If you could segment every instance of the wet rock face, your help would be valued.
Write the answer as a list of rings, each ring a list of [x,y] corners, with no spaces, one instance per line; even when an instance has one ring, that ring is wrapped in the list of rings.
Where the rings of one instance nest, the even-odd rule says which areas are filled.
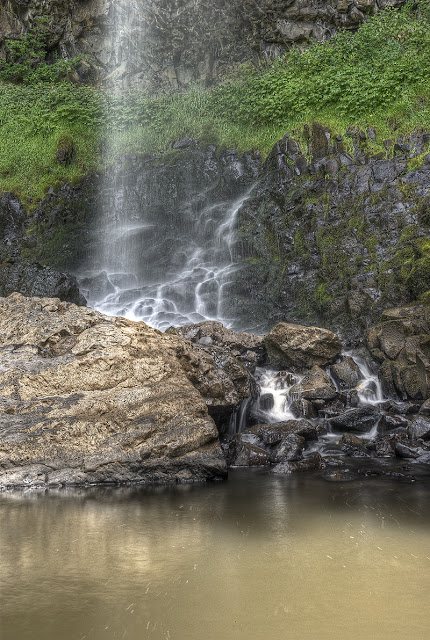
[[[247,313],[260,318],[263,327],[270,327],[280,321],[328,327],[350,341],[359,341],[365,329],[379,320],[384,309],[413,301],[430,289],[429,268],[423,243],[430,235],[429,221],[425,214],[430,194],[430,155],[425,155],[430,138],[428,133],[414,133],[403,139],[385,141],[386,153],[374,155],[371,148],[374,131],[350,130],[344,140],[315,122],[313,128],[304,128],[305,142],[299,143],[287,135],[274,146],[262,169],[260,181],[239,212],[238,256],[244,265],[236,281],[237,315]],[[410,160],[419,153],[423,155],[417,168],[411,169]]]
[[[82,306],[86,306],[86,300],[80,292],[79,285],[74,275],[62,273],[48,266],[35,263],[26,260],[10,259],[0,265],[0,296],[5,297],[10,295],[14,292],[19,292],[25,296],[34,297],[44,297],[48,296],[53,297]]]
[[[15,294],[0,300],[1,401],[0,406],[0,485],[21,486],[118,482],[156,482],[202,480],[226,475],[226,465],[219,443],[217,430],[202,397],[189,381],[177,358],[175,339],[151,329],[144,324],[109,318],[91,310],[62,302],[57,299],[28,298]]]
[[[313,366],[324,366],[331,362],[341,351],[341,341],[335,334],[330,331],[316,327],[308,327],[285,323],[278,323],[265,338],[265,343],[270,363],[273,367],[281,369],[286,368],[292,368],[296,370],[304,370]]]
[[[275,58],[291,47],[307,43],[309,39],[324,40],[341,28],[355,28],[386,2],[345,0],[323,1],[304,0],[289,2],[278,0],[261,0],[257,3],[251,0],[219,0],[215,3],[208,0],[138,0],[75,0],[5,0],[0,7],[0,48],[6,38],[17,34],[31,26],[38,17],[50,17],[53,21],[47,26],[51,49],[67,57],[80,53],[89,54],[100,76],[120,78],[129,84],[138,84],[150,90],[164,88],[182,88],[196,82],[208,84],[228,73],[235,66],[244,62]],[[401,5],[403,0],[395,0],[389,4]]]
[[[388,396],[402,400],[412,400],[420,403],[428,398],[430,385],[430,309],[428,305],[413,304],[409,306],[385,310],[382,316],[382,322],[369,328],[366,334],[367,343],[373,357],[381,363],[379,375],[384,391]]]

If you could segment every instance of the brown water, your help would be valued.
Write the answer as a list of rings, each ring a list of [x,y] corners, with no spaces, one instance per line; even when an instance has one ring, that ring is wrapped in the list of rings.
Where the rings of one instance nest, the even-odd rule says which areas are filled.
[[[140,640],[144,639],[201,640],[238,639],[341,640],[369,639],[376,640],[429,640],[430,631],[430,484],[423,479],[411,485],[385,480],[334,484],[311,476],[275,477],[259,472],[233,471],[227,483],[144,489],[98,489],[53,491],[46,493],[0,493],[0,640]]]

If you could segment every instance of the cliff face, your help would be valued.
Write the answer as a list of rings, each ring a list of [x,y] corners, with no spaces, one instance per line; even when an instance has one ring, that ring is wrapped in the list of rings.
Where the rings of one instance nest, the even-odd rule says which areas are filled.
[[[209,84],[222,77],[239,64],[274,58],[293,46],[299,46],[313,39],[321,41],[328,38],[341,28],[354,29],[370,15],[387,5],[402,5],[404,0],[290,0],[193,0],[114,0],[5,0],[0,7],[0,57],[5,55],[5,38],[16,36],[32,26],[39,17],[52,18],[44,27],[50,32],[49,45],[52,52],[67,58],[80,53],[89,55],[100,78],[122,77],[127,84],[135,84],[153,90],[168,88],[184,88],[195,82]]]
[[[0,205],[0,222],[4,220],[3,269],[22,258],[67,271],[78,272],[89,262],[97,269],[96,259],[103,239],[97,214],[100,200],[108,210],[117,192],[126,193],[136,222],[154,221],[154,241],[141,245],[139,273],[165,273],[189,229],[186,223],[189,204],[203,198],[202,207],[212,202],[234,199],[254,185],[253,191],[238,212],[235,259],[241,266],[229,288],[227,317],[237,319],[237,328],[263,331],[281,320],[327,326],[354,340],[361,339],[365,328],[379,319],[382,309],[415,300],[430,290],[429,216],[430,174],[429,134],[417,133],[408,140],[387,142],[387,154],[370,155],[369,144],[375,130],[353,132],[355,154],[344,151],[344,142],[315,123],[305,150],[288,136],[278,142],[262,168],[258,158],[250,154],[240,157],[233,152],[217,153],[213,146],[203,151],[196,143],[155,156],[143,158],[124,158],[110,169],[106,181],[92,175],[76,186],[65,185],[56,193],[49,193],[31,215],[24,218],[20,227],[7,225],[8,197]],[[54,295],[46,288],[43,295]]]

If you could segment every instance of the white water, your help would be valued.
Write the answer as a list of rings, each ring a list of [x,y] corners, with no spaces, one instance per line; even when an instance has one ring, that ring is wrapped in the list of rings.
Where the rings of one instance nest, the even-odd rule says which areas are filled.
[[[253,415],[264,422],[269,423],[274,423],[288,420],[295,419],[290,407],[293,398],[290,392],[291,388],[300,381],[304,377],[288,372],[280,372],[267,369],[258,369],[256,374],[260,387],[260,398],[265,395],[272,396],[273,400],[273,407],[269,409],[265,409],[259,398],[256,405],[253,409]]]
[[[297,419],[291,411],[292,400],[301,400],[295,392],[291,392],[294,385],[301,381],[303,377],[288,371],[280,372],[267,369],[258,369],[256,375],[260,388],[260,396],[252,409],[252,414],[254,418],[267,424]],[[374,406],[386,401],[378,377],[372,372],[364,359],[351,353],[345,353],[344,356],[350,356],[358,366],[362,377],[355,389],[357,393],[360,406],[370,405]],[[378,424],[377,422],[368,433],[359,434],[362,439],[372,439],[376,437]],[[272,395],[273,401],[273,408],[265,408],[261,398]],[[332,437],[339,438],[338,434],[327,433],[327,440]],[[346,406],[345,412],[351,407]]]
[[[229,327],[233,321],[228,314],[228,290],[233,275],[238,268],[234,255],[237,215],[241,206],[251,193],[252,188],[234,202],[219,202],[203,206],[196,212],[194,206],[182,212],[185,218],[179,222],[176,242],[168,243],[168,230],[149,222],[129,220],[126,202],[115,220],[110,222],[105,230],[103,268],[97,272],[86,272],[81,279],[82,291],[87,295],[90,306],[108,315],[122,316],[132,320],[142,320],[153,327],[163,330],[170,326],[180,326],[205,320],[219,320]],[[153,247],[159,245],[160,263],[152,269],[138,268],[146,247],[154,254]],[[154,263],[158,256],[151,258]]]
[[[357,387],[359,402],[364,405],[375,405],[387,401],[383,393],[381,384],[377,375],[372,372],[364,358],[358,356],[351,352],[343,354],[352,358],[359,368],[362,376],[362,379]]]
[[[180,204],[169,192],[171,207],[170,211],[158,210],[163,193],[162,176],[154,186],[139,173],[146,170],[140,166],[135,167],[137,183],[131,183],[121,165],[127,164],[122,157],[118,161],[118,171],[107,172],[102,188],[97,236],[94,244],[100,247],[79,277],[80,287],[90,306],[108,315],[122,316],[132,320],[140,320],[163,331],[171,325],[180,326],[205,320],[218,320],[231,327],[233,319],[228,310],[228,300],[233,294],[229,290],[237,266],[234,255],[235,233],[238,211],[250,194],[252,188],[236,199],[237,195],[216,201],[207,185],[201,191],[190,189],[189,201]],[[131,77],[135,89],[144,90],[146,80],[136,67],[136,62],[152,45],[145,26],[146,4],[133,0],[121,0],[111,5],[108,16],[112,55],[107,64],[108,71],[105,81],[113,95],[121,96],[128,90],[127,83]],[[112,126],[106,137],[105,145],[107,157],[114,157],[121,133],[118,127]],[[193,183],[194,175],[186,175],[179,179]],[[165,184],[165,190],[172,189],[171,185]]]

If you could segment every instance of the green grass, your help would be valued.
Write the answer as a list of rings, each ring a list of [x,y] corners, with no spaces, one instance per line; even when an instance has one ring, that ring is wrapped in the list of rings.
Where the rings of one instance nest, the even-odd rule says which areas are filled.
[[[355,128],[376,127],[378,139],[366,142],[368,152],[386,151],[381,143],[415,129],[430,129],[430,0],[420,0],[416,5],[408,4],[401,10],[387,9],[376,14],[355,33],[341,33],[329,42],[313,45],[303,52],[293,50],[271,65],[242,69],[228,81],[212,89],[193,88],[187,92],[152,97],[135,91],[120,95],[103,94],[103,90],[64,83],[28,85],[0,84],[0,191],[12,190],[26,200],[39,198],[50,185],[74,179],[94,168],[101,168],[123,153],[148,153],[166,149],[171,142],[187,135],[200,140],[203,145],[212,143],[222,148],[255,149],[266,155],[277,140],[290,130],[304,145],[303,124],[317,120],[336,133],[344,134]],[[75,148],[74,161],[65,168],[56,159],[57,142],[63,134],[71,137]],[[351,137],[345,136],[345,143],[351,147]]]

